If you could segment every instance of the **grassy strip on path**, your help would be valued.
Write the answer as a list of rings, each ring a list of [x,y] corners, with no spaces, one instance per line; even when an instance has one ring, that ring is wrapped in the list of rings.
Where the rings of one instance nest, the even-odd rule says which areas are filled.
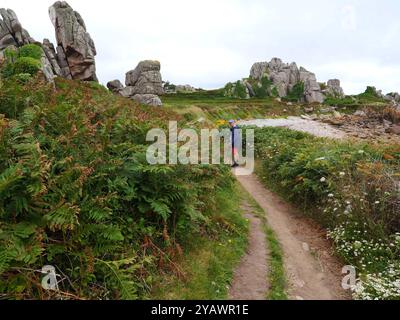
[[[268,254],[268,264],[269,266],[268,281],[270,288],[266,298],[268,300],[289,300],[286,292],[287,282],[285,272],[283,255],[283,251],[275,233],[270,227],[267,220],[266,215],[264,211],[248,192],[242,188],[241,192],[253,209],[253,214],[260,218],[263,223],[266,235],[267,247],[269,251]]]
[[[220,232],[214,237],[207,239],[203,237],[193,237],[186,246],[188,249],[177,263],[186,275],[185,280],[173,274],[166,274],[160,277],[159,285],[154,288],[151,298],[166,300],[221,300],[227,298],[234,271],[245,251],[248,241],[248,222],[245,218],[239,204],[243,201],[247,201],[253,210],[253,214],[262,220],[266,236],[267,246],[269,250],[268,265],[268,281],[270,289],[266,297],[267,300],[287,300],[286,287],[286,278],[284,269],[283,254],[281,247],[274,232],[268,225],[265,213],[252,197],[239,185],[236,195],[221,195],[222,206],[223,210],[216,214],[215,219],[221,227]]]

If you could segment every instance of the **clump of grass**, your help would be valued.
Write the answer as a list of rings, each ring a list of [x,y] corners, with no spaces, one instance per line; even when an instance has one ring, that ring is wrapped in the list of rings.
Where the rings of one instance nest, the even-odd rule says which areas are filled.
[[[271,288],[267,296],[267,300],[287,300],[288,298],[286,291],[287,282],[285,274],[284,266],[283,253],[281,246],[274,231],[267,225],[265,225],[265,230],[267,238],[267,242],[269,247],[270,261],[269,281],[271,286]]]
[[[239,196],[236,189],[232,198],[232,192],[219,191],[216,196],[218,199],[216,207],[210,212],[211,218],[209,233],[207,237],[199,235],[192,235],[183,246],[185,248],[183,256],[177,262],[185,276],[183,277],[173,273],[166,274],[162,274],[158,280],[158,285],[154,287],[151,298],[165,300],[216,300],[227,299],[229,289],[235,267],[238,265],[247,245],[248,223],[244,218],[236,200]]]

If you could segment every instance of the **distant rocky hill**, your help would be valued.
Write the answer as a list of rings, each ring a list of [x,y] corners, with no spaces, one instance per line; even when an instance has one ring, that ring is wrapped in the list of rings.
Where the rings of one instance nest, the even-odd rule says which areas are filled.
[[[266,95],[271,96],[276,96],[281,98],[288,97],[301,101],[309,103],[322,103],[327,95],[334,96],[339,98],[344,97],[344,92],[340,85],[340,80],[336,79],[329,80],[327,84],[322,85],[318,83],[315,74],[302,67],[298,68],[297,64],[293,62],[292,64],[284,63],[280,58],[274,58],[269,62],[260,62],[254,63],[251,69],[249,78],[243,80],[233,84],[226,86],[226,95],[235,95],[235,93],[242,93],[241,98],[249,98],[255,96],[262,97]],[[238,89],[237,86],[242,86],[242,89]]]

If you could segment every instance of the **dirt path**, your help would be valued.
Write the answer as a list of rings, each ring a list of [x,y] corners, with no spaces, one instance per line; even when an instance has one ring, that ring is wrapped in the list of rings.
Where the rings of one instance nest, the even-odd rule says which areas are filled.
[[[290,299],[297,300],[330,300],[349,299],[348,293],[344,291],[341,287],[342,276],[341,271],[342,266],[333,256],[330,243],[326,239],[325,232],[314,223],[303,217],[292,207],[286,203],[279,197],[265,188],[254,175],[250,176],[238,176],[237,178],[242,185],[254,198],[267,214],[267,219],[270,226],[275,232],[281,244],[285,256],[284,260],[289,286],[288,294]],[[252,272],[252,261],[244,261],[242,268],[248,265],[248,269],[242,270],[244,276]],[[252,254],[245,259],[252,259]],[[265,243],[265,239],[261,242]]]
[[[347,137],[347,134],[343,131],[337,129],[325,123],[320,122],[309,119],[305,119],[298,117],[289,117],[286,119],[258,119],[245,121],[241,121],[240,124],[242,126],[254,126],[262,128],[263,127],[284,127],[293,130],[305,132],[319,137],[323,137],[337,139],[343,139]]]
[[[268,276],[267,272],[268,268],[267,261],[268,254],[266,244],[266,237],[263,228],[263,224],[261,220],[253,215],[251,206],[244,202],[242,209],[247,212],[246,217],[250,222],[250,233],[248,249],[239,266],[235,272],[232,286],[229,293],[229,300],[265,300],[268,291],[267,276]]]

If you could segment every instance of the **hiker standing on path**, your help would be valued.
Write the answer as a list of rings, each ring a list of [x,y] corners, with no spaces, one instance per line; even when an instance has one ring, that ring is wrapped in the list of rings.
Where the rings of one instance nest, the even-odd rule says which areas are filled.
[[[237,124],[235,120],[230,120],[229,123],[230,124],[232,148],[232,157],[233,163],[232,167],[235,168],[239,166],[238,160],[239,158],[239,147],[241,143],[240,134],[240,129]]]

